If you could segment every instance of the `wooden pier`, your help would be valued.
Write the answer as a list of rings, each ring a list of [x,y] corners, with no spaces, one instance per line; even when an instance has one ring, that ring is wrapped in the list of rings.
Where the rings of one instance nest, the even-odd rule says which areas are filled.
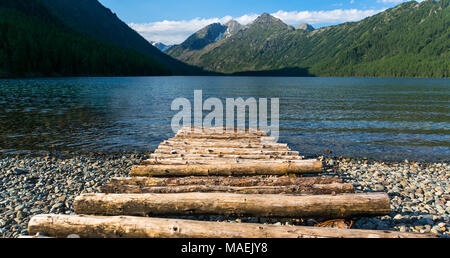
[[[223,128],[183,128],[172,138],[161,143],[150,159],[133,168],[128,178],[113,178],[110,183],[101,187],[102,193],[84,194],[76,198],[74,202],[75,212],[81,215],[41,215],[33,217],[29,223],[29,233],[33,235],[39,232],[51,237],[65,237],[75,234],[81,237],[108,238],[158,238],[186,237],[191,238],[297,238],[301,237],[362,238],[410,238],[435,237],[430,234],[419,234],[383,231],[294,226],[281,226],[251,223],[228,223],[178,219],[156,218],[160,216],[194,216],[207,215],[288,218],[350,219],[360,217],[386,215],[390,214],[390,201],[387,193],[356,193],[352,184],[345,183],[340,178],[317,176],[323,171],[322,162],[314,159],[306,161],[297,151],[293,151],[285,144],[275,142],[274,138],[259,130],[233,131],[223,131]]]

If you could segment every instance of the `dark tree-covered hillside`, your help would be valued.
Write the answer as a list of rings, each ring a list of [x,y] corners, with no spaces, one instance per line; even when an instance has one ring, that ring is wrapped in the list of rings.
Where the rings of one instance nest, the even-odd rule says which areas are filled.
[[[31,0],[0,0],[0,77],[49,76],[84,76],[149,75],[170,75],[169,69],[147,56],[140,53],[135,50],[122,48],[104,43],[79,34],[64,26],[57,18],[53,17],[39,1]]]

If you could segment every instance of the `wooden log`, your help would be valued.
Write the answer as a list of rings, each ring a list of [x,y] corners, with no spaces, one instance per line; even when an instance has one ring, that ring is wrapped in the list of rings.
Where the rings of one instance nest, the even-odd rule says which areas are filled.
[[[179,135],[198,135],[213,136],[217,135],[238,136],[242,135],[247,136],[256,136],[260,137],[263,136],[263,137],[267,136],[267,133],[262,131],[248,130],[236,130],[238,129],[233,130],[221,129],[223,130],[216,129],[212,129],[198,130],[194,129],[188,130],[182,129],[176,134]]]
[[[301,195],[316,195],[333,194],[352,193],[354,192],[354,188],[352,184],[325,184],[301,185],[279,186],[261,186],[241,187],[210,185],[196,185],[174,186],[150,187],[142,187],[134,185],[112,184],[107,184],[100,187],[102,193],[124,193],[128,194],[147,193],[183,193],[202,192],[207,193],[211,192],[216,193],[226,193],[249,194],[278,194]]]
[[[212,176],[210,177],[181,177],[163,178],[141,177],[120,177],[111,179],[111,184],[122,185],[134,185],[143,187],[164,186],[173,186],[196,185],[216,185],[241,187],[262,186],[278,186],[301,185],[343,183],[342,178],[330,177],[297,177],[293,178],[289,177],[216,177]]]
[[[259,140],[263,142],[275,142],[276,138],[275,137],[263,136],[252,135],[238,134],[219,134],[215,135],[201,134],[194,134],[196,133],[190,134],[185,134],[181,133],[183,134],[178,134],[177,133],[176,138],[183,139],[190,139],[192,138],[197,139],[201,138],[202,139],[214,139],[227,140],[246,139]]]
[[[220,146],[216,145],[190,145],[186,144],[174,145],[170,145],[160,144],[158,149],[163,150],[205,150],[213,149],[230,151],[231,150],[238,151],[242,150],[253,151],[292,151],[288,147],[280,146],[258,145],[232,145],[232,146],[224,144]]]
[[[223,142],[201,142],[181,141],[165,141],[160,144],[160,146],[168,146],[177,147],[181,146],[186,147],[204,147],[209,148],[213,147],[232,148],[271,148],[269,147],[276,148],[288,148],[288,144],[278,143],[259,143],[261,142],[255,143],[231,142],[227,141]]]
[[[344,218],[386,215],[390,213],[390,201],[388,195],[384,193],[347,194],[337,195],[296,196],[265,194],[240,194],[218,193],[184,193],[180,194],[85,194],[75,198],[74,207],[76,213],[80,214],[113,216],[120,215],[143,216],[168,215],[217,215],[234,216],[300,218]]]
[[[231,131],[235,131],[242,130],[237,127],[219,126],[208,126],[204,127],[192,126],[184,126],[179,130],[180,132],[185,131],[202,130],[204,131],[209,130],[207,131],[216,130],[220,130],[224,131],[226,130]],[[245,132],[251,131],[249,132],[262,132],[264,133],[266,131],[259,129],[261,128],[249,127],[244,128]]]
[[[292,156],[299,155],[299,151],[275,150],[268,150],[260,149],[262,150],[247,149],[243,149],[221,148],[207,148],[203,149],[178,149],[174,150],[170,149],[156,149],[153,153],[164,154],[221,154],[244,155],[266,155],[283,156],[281,155]]]
[[[149,156],[154,159],[182,158],[192,160],[201,159],[199,160],[206,159],[255,159],[268,160],[272,159],[295,160],[301,160],[305,159],[301,156],[286,156],[264,155],[242,155],[220,154],[162,154],[154,153]]]
[[[141,166],[148,165],[213,165],[242,164],[246,164],[251,165],[257,163],[253,160],[245,159],[212,159],[192,160],[168,159],[156,159],[152,160],[148,160],[144,161],[140,164]],[[303,160],[278,160],[274,159],[266,161],[266,164],[305,164]]]
[[[234,140],[255,139],[269,137],[270,137],[271,140],[273,137],[269,136],[265,133],[247,133],[249,132],[243,133],[239,133],[235,132],[233,133],[221,132],[223,133],[215,132],[192,132],[190,133],[180,132],[176,134],[171,138],[176,138],[197,139],[222,139],[221,137],[217,138],[214,137],[210,138],[207,137],[211,136],[224,136],[230,138],[234,138]],[[234,136],[239,136],[235,139]],[[190,137],[190,136],[194,136],[195,137]],[[204,137],[199,137],[202,136]],[[244,136],[246,137],[241,137]]]
[[[159,218],[128,217],[124,216],[116,217],[105,217],[74,215],[40,215],[32,217],[27,228],[31,235],[40,232],[53,237],[64,238],[70,235],[76,234],[83,238],[432,238],[437,236],[430,234],[419,234],[388,231],[362,230],[330,228],[269,225],[263,224],[216,222],[208,222],[188,220]]]
[[[193,138],[174,137],[172,137],[174,138],[170,138],[166,141],[180,142],[185,143],[183,142],[194,143],[225,143],[223,142],[238,144],[274,144],[278,143],[272,140],[273,139],[259,138],[251,138],[229,139],[215,139]]]
[[[322,172],[322,162],[316,161],[305,161],[302,163],[273,163],[265,162],[257,163],[235,164],[200,165],[160,165],[138,166],[133,166],[131,173],[132,176],[161,176],[165,177],[170,176],[238,176],[261,175],[278,175],[297,174],[320,173]]]

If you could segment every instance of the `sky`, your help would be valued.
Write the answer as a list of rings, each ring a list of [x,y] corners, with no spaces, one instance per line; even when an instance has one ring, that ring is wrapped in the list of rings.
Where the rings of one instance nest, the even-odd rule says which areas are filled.
[[[267,12],[289,24],[294,26],[304,23],[308,23],[318,28],[350,21],[358,21],[407,1],[401,0],[125,0],[99,0],[103,5],[112,10],[120,18],[149,41],[155,41],[170,45],[182,43],[189,36],[200,29],[214,22],[225,23],[230,20],[234,19],[245,25],[251,22],[261,14]]]

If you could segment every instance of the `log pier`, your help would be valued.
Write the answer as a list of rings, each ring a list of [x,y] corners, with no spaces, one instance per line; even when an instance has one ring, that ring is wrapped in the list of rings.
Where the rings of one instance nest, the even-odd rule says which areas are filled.
[[[31,236],[40,233],[50,237],[66,237],[74,234],[81,237],[94,238],[312,238],[416,238],[435,237],[430,234],[416,234],[388,231],[364,230],[295,226],[281,226],[251,223],[233,223],[175,219],[157,218],[159,216],[209,215],[290,218],[318,218],[338,219],[371,216],[388,215],[390,211],[390,201],[387,193],[356,193],[352,184],[345,183],[341,178],[326,176],[317,176],[323,171],[322,162],[315,159],[304,159],[299,152],[291,150],[287,144],[279,143],[262,130],[239,130],[223,131],[224,128],[181,128],[174,137],[162,142],[149,159],[132,168],[129,178],[112,178],[110,183],[99,187],[102,193],[86,194],[77,197],[74,202],[74,209],[78,215],[36,215],[30,220],[28,230]]]

